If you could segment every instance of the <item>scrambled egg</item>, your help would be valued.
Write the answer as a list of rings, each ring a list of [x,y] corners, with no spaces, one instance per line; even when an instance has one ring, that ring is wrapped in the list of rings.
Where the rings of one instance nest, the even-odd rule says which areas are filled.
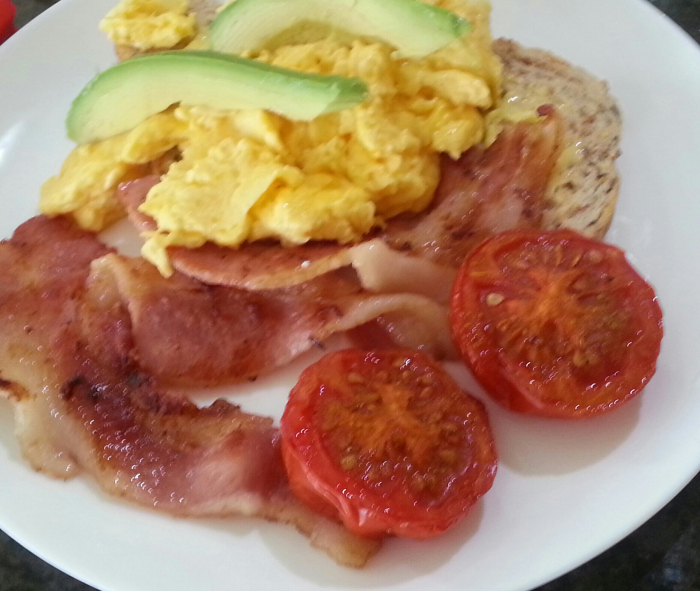
[[[289,245],[315,240],[354,241],[399,213],[421,211],[429,205],[440,178],[440,152],[455,158],[485,137],[485,114],[499,94],[500,62],[492,52],[489,26],[490,4],[477,0],[433,0],[429,1],[469,19],[474,28],[467,36],[420,60],[394,59],[391,48],[381,43],[357,40],[347,43],[331,38],[311,43],[289,44],[248,56],[281,67],[307,72],[359,77],[369,86],[370,98],[357,107],[304,122],[294,122],[264,111],[216,111],[201,107],[176,107],[149,119],[130,132],[93,145],[78,147],[67,159],[59,176],[49,180],[42,189],[41,210],[48,214],[71,213],[80,225],[97,232],[123,214],[113,195],[119,183],[143,174],[143,167],[177,147],[180,155],[149,193],[140,210],[157,221],[157,231],[148,235],[142,254],[166,275],[172,274],[165,249],[172,244],[196,247],[210,241],[233,248],[247,241],[272,238]],[[172,23],[187,16],[181,0],[124,0],[101,24],[112,35],[120,28],[110,24],[130,14],[118,40],[132,44],[135,38],[146,47],[154,47],[172,33],[176,44],[184,37],[172,32],[177,28],[156,24],[156,18]]]
[[[194,14],[189,14],[189,0],[123,0],[101,21],[100,27],[116,45],[128,45],[140,50],[171,48],[183,41],[194,37],[196,30],[196,19]]]
[[[488,147],[494,142],[506,124],[519,123],[519,122],[536,123],[544,119],[538,113],[539,106],[548,102],[546,100],[535,102],[524,101],[521,97],[513,96],[508,94],[502,98],[498,106],[489,112],[485,117],[486,131],[483,144]]]
[[[64,162],[59,176],[50,178],[41,188],[40,210],[47,215],[71,214],[80,226],[91,231],[98,232],[124,216],[124,210],[115,198],[115,191],[120,183],[151,173],[149,165],[175,147],[184,136],[184,132],[177,134],[181,127],[168,111],[152,117],[131,131],[100,142],[77,147]]]

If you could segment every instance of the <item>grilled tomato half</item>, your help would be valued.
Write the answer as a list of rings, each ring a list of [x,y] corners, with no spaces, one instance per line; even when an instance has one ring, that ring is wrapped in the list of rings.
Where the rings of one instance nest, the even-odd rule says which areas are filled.
[[[455,342],[468,366],[493,398],[510,410],[542,416],[572,418],[593,416],[610,410],[629,400],[642,390],[654,374],[663,334],[662,313],[653,289],[628,263],[622,250],[568,231],[515,231],[503,233],[485,241],[472,251],[463,264],[454,285],[451,301],[451,325]]]
[[[281,421],[282,451],[292,490],[306,504],[319,511],[342,520],[347,529],[356,534],[369,537],[393,535],[422,539],[438,535],[457,522],[481,496],[490,489],[496,472],[497,460],[492,434],[483,404],[462,390],[438,363],[424,353],[408,350],[372,352],[352,349],[329,354],[305,370],[293,390]]]

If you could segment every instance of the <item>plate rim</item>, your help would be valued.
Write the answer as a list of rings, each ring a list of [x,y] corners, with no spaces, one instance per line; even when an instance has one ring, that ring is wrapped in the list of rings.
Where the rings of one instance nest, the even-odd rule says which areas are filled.
[[[606,537],[606,541],[600,543],[599,547],[562,563],[566,564],[552,571],[550,575],[536,577],[517,588],[523,591],[534,588],[552,581],[588,562],[607,550],[642,526],[677,496],[700,472],[700,454],[695,466],[671,487],[666,490],[662,501],[656,503],[645,512],[645,517]],[[49,7],[22,27],[0,47],[0,63],[4,59],[5,53],[24,37],[34,34],[36,30],[50,22],[58,13],[67,9],[70,5],[84,3],[90,0],[61,0]],[[54,562],[51,556],[46,554],[40,544],[35,544],[32,540],[25,538],[23,534],[4,524],[0,512],[0,526],[5,533],[19,544],[58,570],[101,591],[108,591],[107,587],[101,586],[98,582],[82,576],[70,568],[66,568],[58,561]],[[668,33],[681,37],[700,64],[700,46],[689,33],[676,23],[649,0],[614,0],[635,6],[652,14],[659,24],[663,23]],[[499,0],[492,0],[493,4]]]

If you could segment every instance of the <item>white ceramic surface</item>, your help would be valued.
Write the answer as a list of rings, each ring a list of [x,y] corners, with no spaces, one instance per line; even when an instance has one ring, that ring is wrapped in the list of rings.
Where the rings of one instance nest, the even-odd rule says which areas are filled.
[[[700,313],[697,300],[700,293],[700,116],[700,53],[694,43],[661,14],[639,0],[494,0],[493,33],[550,50],[608,80],[625,116],[623,156],[618,162],[624,186],[609,240],[626,248],[632,261],[655,284],[665,315],[666,332],[657,374],[643,395],[617,412],[592,422],[564,423],[517,417],[489,405],[501,461],[494,488],[462,524],[441,539],[426,543],[391,541],[364,571],[341,569],[290,528],[247,519],[185,521],[139,509],[107,496],[86,478],[61,483],[36,474],[23,462],[12,434],[11,408],[0,403],[0,527],[44,559],[80,579],[105,591],[172,591],[248,589],[469,589],[473,591],[516,591],[529,589],[583,563],[632,531],[672,498],[700,470]],[[58,169],[71,148],[62,124],[72,99],[94,74],[114,63],[113,49],[96,26],[115,0],[62,0],[0,48],[0,237],[8,237],[16,226],[36,212],[40,184]],[[312,355],[270,378],[233,393],[246,409],[280,416],[289,387]],[[469,385],[466,370],[452,368]]]

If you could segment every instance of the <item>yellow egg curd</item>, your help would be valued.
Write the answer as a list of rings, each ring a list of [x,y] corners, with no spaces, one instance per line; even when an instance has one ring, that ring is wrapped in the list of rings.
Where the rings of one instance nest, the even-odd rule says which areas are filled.
[[[152,117],[128,133],[91,145],[78,147],[66,161],[60,175],[44,184],[40,208],[47,214],[71,213],[82,227],[98,231],[122,214],[113,194],[120,181],[138,176],[145,165],[176,147],[182,156],[150,191],[140,210],[154,219],[158,230],[148,234],[142,253],[166,276],[172,272],[165,249],[170,245],[197,247],[208,241],[234,248],[245,242],[269,238],[290,246],[316,239],[352,243],[396,214],[423,211],[430,203],[440,178],[440,153],[455,158],[485,138],[485,115],[500,92],[501,64],[491,49],[489,26],[490,4],[476,0],[438,0],[430,2],[468,19],[474,28],[463,38],[422,59],[397,59],[391,46],[368,40],[341,41],[333,36],[309,43],[283,45],[248,57],[293,70],[363,79],[370,91],[369,99],[355,108],[319,117],[309,122],[292,121],[264,111],[215,111],[207,108],[178,106]],[[140,25],[152,21],[136,18],[119,39],[130,42],[130,34],[152,48],[165,28],[154,26],[152,37]],[[136,14],[142,5],[175,6],[157,15],[184,16],[179,0],[126,0],[124,4]],[[102,23],[115,18],[116,8]]]
[[[162,49],[171,48],[186,40],[193,38],[196,32],[196,15],[189,13],[189,0],[123,0],[115,8],[111,10],[101,22],[100,27],[116,45],[128,45],[139,50]]]

